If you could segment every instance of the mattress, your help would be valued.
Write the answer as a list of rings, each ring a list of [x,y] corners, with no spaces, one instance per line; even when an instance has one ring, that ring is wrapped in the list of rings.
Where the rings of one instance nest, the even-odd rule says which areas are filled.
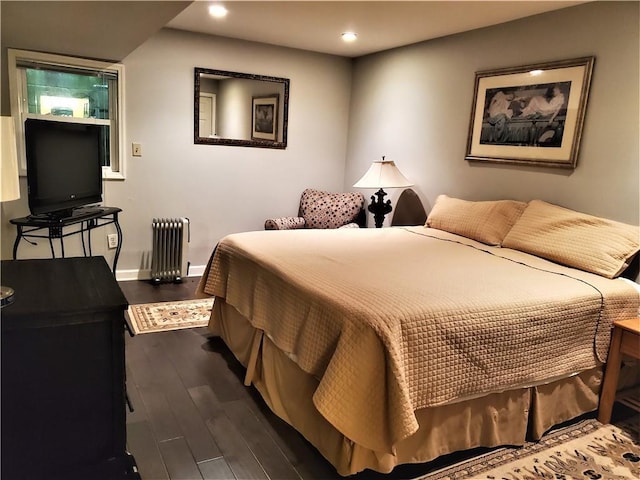
[[[393,455],[400,443],[417,432],[419,423],[415,413],[421,409],[454,404],[510,390],[546,384],[596,368],[605,361],[612,321],[636,315],[639,305],[638,292],[629,284],[559,265],[519,251],[489,246],[453,234],[422,226],[379,229],[308,230],[255,232],[230,235],[219,242],[201,283],[202,292],[223,299],[303,371],[319,381],[311,399],[319,414],[347,439],[372,451]]]

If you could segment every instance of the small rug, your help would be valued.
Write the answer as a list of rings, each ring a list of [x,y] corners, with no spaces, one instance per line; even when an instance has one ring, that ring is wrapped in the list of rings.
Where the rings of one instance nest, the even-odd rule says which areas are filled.
[[[625,424],[618,426],[600,424],[596,419],[587,419],[549,433],[538,442],[528,443],[520,448],[501,448],[429,474],[419,480],[444,480],[479,479],[496,480],[579,479],[623,480],[640,478],[640,447],[638,443],[638,422]]]
[[[139,334],[198,327],[206,326],[209,320],[213,303],[213,298],[207,299],[200,299],[170,302],[166,302],[132,305],[128,308],[128,313],[134,333]]]

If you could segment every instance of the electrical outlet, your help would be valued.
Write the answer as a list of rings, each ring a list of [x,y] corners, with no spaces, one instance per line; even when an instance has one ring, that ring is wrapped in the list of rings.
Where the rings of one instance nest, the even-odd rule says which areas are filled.
[[[118,242],[118,235],[116,234],[108,234],[107,237],[108,248],[111,249],[117,248]]]
[[[132,143],[132,155],[134,156],[138,156],[138,157],[142,156],[142,149],[141,144],[137,143]]]

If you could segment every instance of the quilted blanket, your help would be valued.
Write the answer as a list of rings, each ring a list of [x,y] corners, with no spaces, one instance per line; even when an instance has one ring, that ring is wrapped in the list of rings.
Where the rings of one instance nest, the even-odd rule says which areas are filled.
[[[489,246],[449,233],[426,227],[246,232],[225,237],[217,246],[200,286],[203,292],[224,299],[293,359],[299,367],[320,380],[313,399],[317,410],[348,439],[378,452],[393,452],[394,445],[417,430],[415,410],[497,392],[549,382],[597,366],[606,359],[612,320],[637,316],[640,301],[637,291],[622,280],[613,280],[563,266],[514,250]]]

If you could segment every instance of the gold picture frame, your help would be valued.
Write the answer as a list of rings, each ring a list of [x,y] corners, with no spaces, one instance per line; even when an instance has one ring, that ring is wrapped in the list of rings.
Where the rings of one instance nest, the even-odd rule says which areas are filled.
[[[465,160],[472,161],[570,168],[576,167],[595,56],[476,72],[474,93]]]

